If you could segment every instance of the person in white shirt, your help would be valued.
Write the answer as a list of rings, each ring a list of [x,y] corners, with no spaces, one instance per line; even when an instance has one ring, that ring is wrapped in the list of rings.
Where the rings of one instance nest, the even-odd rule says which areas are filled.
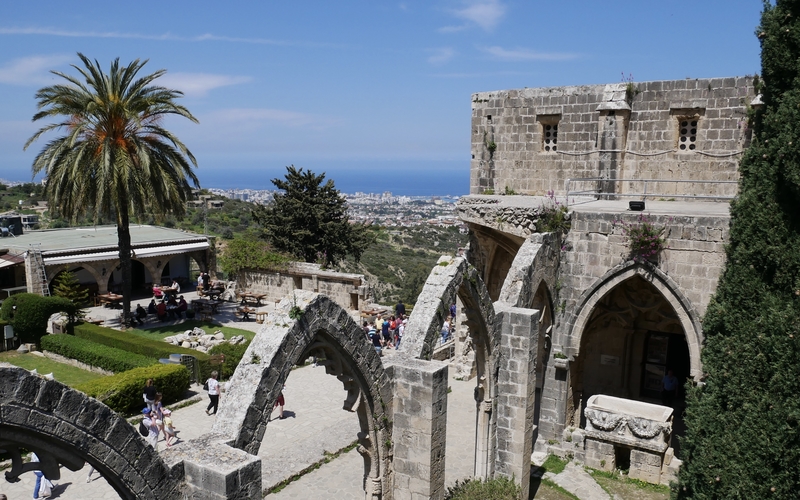
[[[218,380],[217,382],[218,372],[214,370],[211,374],[211,378],[208,379],[206,383],[208,384],[208,392],[210,400],[209,404],[206,410],[207,415],[216,414],[218,407],[220,390],[220,386]],[[213,412],[210,411],[213,407]]]

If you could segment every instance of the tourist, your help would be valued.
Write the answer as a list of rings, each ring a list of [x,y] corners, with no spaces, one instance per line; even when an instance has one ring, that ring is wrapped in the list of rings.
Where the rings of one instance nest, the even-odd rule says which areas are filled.
[[[208,386],[208,392],[210,400],[209,404],[206,410],[207,415],[216,414],[218,408],[220,389],[219,383],[217,379],[218,375],[218,371],[212,371],[211,376],[206,382]],[[213,412],[209,411],[213,408]]]
[[[163,298],[163,293],[159,285],[155,284],[154,283],[152,290],[154,298],[159,299]]]
[[[382,344],[380,334],[378,334],[374,327],[370,326],[368,333],[368,337],[372,343],[378,355],[382,357]]]
[[[177,432],[171,417],[172,412],[168,409],[164,408],[162,411],[163,415],[163,429],[166,445],[167,447],[171,447],[177,440]]]
[[[154,412],[148,407],[142,410],[144,417],[142,423],[148,430],[148,435],[146,438],[147,442],[152,446],[154,450],[158,451],[158,440],[160,433],[159,427],[156,422],[156,417]]]
[[[148,314],[156,315],[157,313],[157,308],[156,304],[155,299],[151,299],[151,301],[149,305],[147,310]]]
[[[188,305],[184,297],[185,296],[180,296],[178,303],[177,314],[179,318],[183,317],[183,314],[187,311],[188,307]]]
[[[280,393],[275,403],[274,407],[279,408],[279,414],[278,419],[285,419],[284,411],[285,399],[284,397],[285,385],[282,388]]]
[[[453,321],[454,322],[455,322],[456,314],[456,304],[457,303],[453,302],[450,307],[449,310],[450,315]]]
[[[398,302],[395,307],[395,313],[397,317],[404,318],[404,317],[406,313],[405,305],[403,304],[402,300],[398,300]]]
[[[156,312],[157,316],[160,321],[166,321],[167,317],[167,305],[165,301],[161,300],[156,307]]]
[[[95,469],[93,465],[89,464],[90,466],[90,468],[86,478],[86,483],[91,483],[92,481],[92,476],[95,471]],[[85,462],[85,466],[87,463],[88,462]]]
[[[34,471],[36,478],[33,496],[34,499],[42,498],[50,495],[52,487],[52,483],[49,481],[41,470],[36,470]],[[40,462],[38,456],[32,452],[30,461],[31,463]]]
[[[156,424],[159,429],[159,432],[163,432],[163,414],[162,393],[156,393],[155,403],[154,401],[151,417],[155,420]]]
[[[171,295],[167,303],[166,308],[168,314],[170,319],[174,319],[180,316],[178,309],[178,304],[176,300],[175,295]]]
[[[173,297],[179,293],[180,293],[180,286],[176,279],[173,279],[172,285],[171,286]]]
[[[403,319],[403,320],[399,322],[399,326],[398,327],[396,336],[395,349],[399,349],[400,344],[408,321],[407,319]]]
[[[384,319],[381,324],[381,334],[383,338],[384,347],[391,348],[392,343],[392,339],[390,331],[390,323],[388,320]]]
[[[155,401],[158,393],[157,389],[154,384],[154,380],[151,378],[147,379],[146,384],[143,390],[143,399],[147,406],[151,410],[155,410]]]
[[[449,338],[450,334],[450,327],[449,320],[449,316],[448,318],[444,323],[441,330],[441,343],[442,345],[446,343]]]
[[[662,405],[672,407],[677,391],[679,383],[677,378],[674,374],[673,370],[669,369],[662,381]]]
[[[207,293],[210,288],[210,278],[209,273],[205,272],[202,274],[203,284],[203,288],[206,293]]]
[[[142,306],[141,304],[138,304],[135,311],[135,318],[138,322],[140,324],[144,324],[146,318],[148,313],[147,312]]]

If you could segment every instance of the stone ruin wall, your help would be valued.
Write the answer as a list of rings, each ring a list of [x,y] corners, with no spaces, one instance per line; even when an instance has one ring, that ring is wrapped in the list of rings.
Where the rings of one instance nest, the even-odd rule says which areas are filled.
[[[247,290],[256,293],[266,294],[264,303],[275,303],[290,295],[296,290],[303,290],[317,292],[327,296],[343,308],[347,310],[358,310],[372,299],[370,290],[363,275],[343,273],[322,270],[319,265],[307,263],[294,263],[285,271],[278,272],[274,271],[248,270],[239,274],[237,281],[237,291]]]
[[[737,168],[741,150],[750,142],[746,114],[755,97],[752,77],[721,78],[633,83],[635,93],[628,98],[625,83],[511,90],[475,93],[472,98],[470,194],[479,194],[489,190],[501,195],[508,188],[522,194],[545,195],[550,189],[561,195],[566,194],[566,179],[596,177],[623,179],[738,180]],[[660,183],[657,187],[660,193],[735,195],[735,184],[725,185]],[[698,122],[693,150],[679,148],[681,137],[679,123],[684,117]],[[605,186],[605,192],[642,192],[641,183],[613,186]],[[557,143],[545,144],[545,128],[557,124]],[[584,183],[573,188],[588,189],[596,186]]]

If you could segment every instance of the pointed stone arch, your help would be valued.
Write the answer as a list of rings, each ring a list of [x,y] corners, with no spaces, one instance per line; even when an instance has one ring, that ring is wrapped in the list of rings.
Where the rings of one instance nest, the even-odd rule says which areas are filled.
[[[629,261],[617,266],[609,271],[582,294],[567,322],[568,341],[567,354],[574,357],[579,355],[582,343],[582,336],[593,311],[598,302],[621,283],[635,276],[639,276],[655,287],[675,311],[686,338],[690,357],[690,372],[692,377],[699,381],[702,376],[702,366],[700,354],[704,339],[699,315],[693,305],[680,290],[679,286],[665,273],[652,264]]]
[[[45,380],[22,369],[0,362],[0,439],[0,447],[12,456],[12,469],[4,474],[7,480],[13,480],[21,473],[33,470],[41,470],[50,478],[60,478],[59,464],[75,471],[82,468],[85,460],[95,467],[123,499],[178,498],[183,478],[175,476],[159,455],[136,431],[134,427],[103,404],[56,381]],[[22,464],[20,457],[21,448],[35,451],[40,458],[40,464]]]
[[[236,405],[221,405],[212,433],[222,436],[232,446],[254,455],[258,452],[275,403],[293,366],[315,352],[324,352],[326,372],[335,376],[342,382],[347,394],[343,408],[357,413],[361,427],[358,450],[364,459],[364,486],[367,499],[380,499],[391,487],[390,450],[384,443],[391,443],[391,419],[392,391],[391,384],[380,358],[366,338],[363,331],[343,308],[324,295],[305,291],[295,291],[292,299],[284,299],[275,315],[270,317],[251,343],[231,379],[227,401],[237,401]]]
[[[477,421],[475,474],[479,477],[491,477],[494,472],[494,460],[496,449],[496,415],[494,411],[499,364],[497,354],[500,344],[500,332],[495,322],[495,310],[487,288],[476,269],[463,258],[458,257],[434,267],[427,280],[412,312],[398,351],[411,357],[430,360],[435,344],[440,341],[440,329],[449,314],[449,307],[458,295],[462,303],[471,342],[475,350],[478,385],[476,389]]]

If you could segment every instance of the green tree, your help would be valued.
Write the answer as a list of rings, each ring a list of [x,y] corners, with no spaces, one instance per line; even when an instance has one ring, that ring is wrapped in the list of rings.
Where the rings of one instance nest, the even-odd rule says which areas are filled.
[[[82,286],[73,273],[69,271],[63,271],[57,276],[53,290],[53,295],[64,298],[71,301],[76,307],[74,315],[70,316],[70,323],[74,323],[78,319],[85,317],[85,311],[80,308],[87,305],[89,296],[88,290]]]
[[[690,390],[686,415],[687,432],[681,446],[684,463],[673,496],[680,499],[796,499],[800,485],[800,301],[800,143],[800,0],[778,0],[775,6],[766,1],[757,33],[762,47],[763,108],[751,115],[754,134],[752,144],[742,159],[739,195],[732,204],[730,242],[726,249],[726,266],[702,324],[706,338],[702,353],[705,375],[704,385]]]
[[[235,238],[227,243],[227,245],[219,259],[220,268],[230,277],[234,276],[241,271],[247,269],[256,269],[273,271],[286,269],[290,258],[284,255],[270,251],[267,245],[262,240],[251,240],[239,238]]]
[[[276,194],[270,206],[257,206],[253,211],[253,217],[263,229],[263,236],[276,250],[289,253],[307,262],[320,262],[327,267],[348,255],[358,262],[364,250],[374,239],[372,232],[365,224],[352,224],[348,222],[346,200],[335,187],[332,180],[325,181],[325,174],[318,175],[289,165],[285,179],[273,179],[272,183],[283,192]]]
[[[25,149],[46,133],[63,129],[67,134],[48,142],[34,160],[32,168],[34,175],[44,172],[48,178],[44,193],[49,201],[51,211],[74,220],[83,214],[92,214],[96,221],[105,216],[116,221],[123,286],[123,317],[125,324],[130,325],[131,273],[131,239],[129,225],[130,218],[151,214],[161,221],[169,212],[182,216],[192,185],[199,186],[192,167],[197,165],[194,156],[178,138],[162,126],[163,118],[175,114],[197,123],[196,118],[184,107],[175,102],[183,93],[152,84],[166,72],[162,69],[143,77],[136,76],[147,61],[136,60],[125,66],[120,66],[119,59],[114,60],[107,75],[97,61],[93,62],[79,52],[84,67],[72,66],[80,73],[80,77],[53,71],[64,83],[42,88],[36,94],[38,109],[33,121],[57,116],[61,121],[44,126],[27,141]]]

